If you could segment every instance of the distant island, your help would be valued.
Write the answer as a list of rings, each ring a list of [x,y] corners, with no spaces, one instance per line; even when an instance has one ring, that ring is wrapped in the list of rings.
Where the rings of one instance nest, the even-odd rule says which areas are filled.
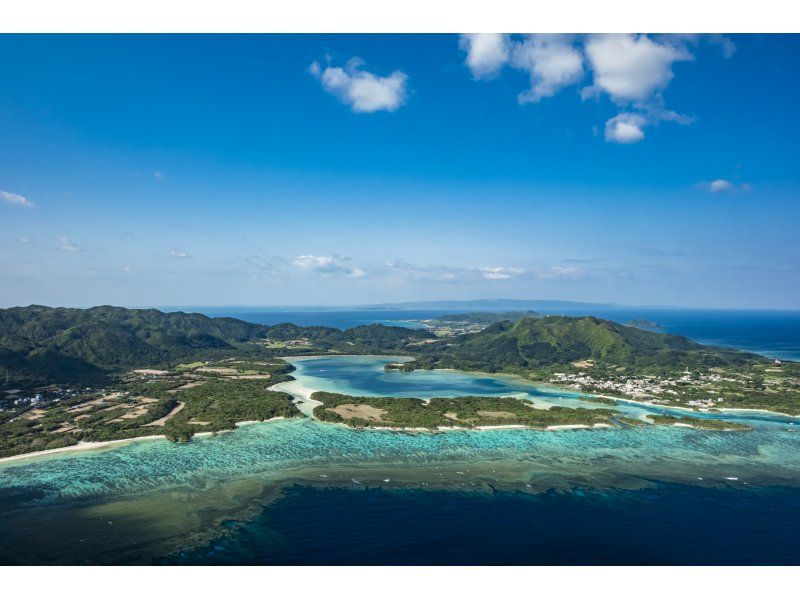
[[[626,323],[629,326],[645,329],[661,329],[665,326],[649,320],[643,319],[633,319]]]
[[[557,300],[526,300],[497,298],[496,299],[458,300],[416,301],[393,303],[386,303],[361,306],[365,309],[427,309],[477,312],[488,311],[519,311],[552,309],[557,310],[567,309],[584,310],[588,309],[622,307],[616,304]]]
[[[236,428],[237,422],[302,416],[289,394],[272,390],[273,385],[291,379],[292,367],[280,358],[307,355],[406,355],[410,360],[388,366],[403,370],[444,368],[520,375],[526,379],[560,385],[590,395],[631,399],[652,404],[702,410],[741,408],[800,414],[800,364],[773,360],[741,351],[701,345],[684,337],[648,331],[593,317],[542,316],[531,312],[456,314],[437,319],[441,326],[475,326],[478,330],[438,335],[435,331],[372,324],[344,330],[324,327],[302,327],[287,323],[268,327],[231,318],[211,318],[200,314],[110,307],[71,309],[33,306],[0,310],[0,457],[82,444],[159,435],[181,442],[198,433],[215,433]],[[321,420],[373,427],[469,427],[519,425],[536,428],[564,425],[641,425],[602,411],[560,408],[539,413],[513,399],[462,398],[421,401],[370,399],[321,395],[326,408],[314,412]],[[695,419],[673,425],[720,426]],[[348,417],[351,408],[357,413],[380,414],[376,417]]]

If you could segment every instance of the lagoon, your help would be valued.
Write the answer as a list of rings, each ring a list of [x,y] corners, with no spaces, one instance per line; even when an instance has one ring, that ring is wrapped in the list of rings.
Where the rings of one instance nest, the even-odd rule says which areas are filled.
[[[230,546],[254,533],[262,534],[271,509],[283,509],[298,496],[298,505],[333,489],[338,500],[351,495],[357,504],[363,497],[347,492],[373,491],[379,512],[386,496],[386,517],[392,518],[393,491],[417,503],[445,493],[452,508],[474,509],[472,495],[543,496],[564,496],[564,506],[580,492],[603,497],[625,492],[646,501],[683,488],[714,489],[713,495],[747,503],[756,490],[780,501],[800,496],[800,432],[794,418],[759,412],[698,415],[739,420],[753,427],[752,432],[717,432],[671,427],[560,431],[506,430],[423,433],[352,429],[304,418],[244,426],[235,431],[180,444],[159,440],[138,442],[107,449],[42,457],[0,465],[0,562],[146,563],[195,558],[207,563],[206,548]],[[537,385],[516,377],[444,371],[414,372],[384,371],[383,366],[394,357],[342,357],[294,360],[297,380],[283,386],[378,396],[457,396],[462,395],[517,396],[541,405],[587,406],[572,391]],[[675,411],[629,403],[619,408],[635,418],[649,411]],[[291,529],[281,528],[287,542],[292,543]],[[286,562],[263,553],[264,562]]]

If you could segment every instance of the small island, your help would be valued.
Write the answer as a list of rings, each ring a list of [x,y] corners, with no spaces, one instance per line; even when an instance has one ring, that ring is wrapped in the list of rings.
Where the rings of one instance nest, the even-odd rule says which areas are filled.
[[[644,319],[632,319],[625,325],[629,326],[642,329],[663,329],[664,326],[650,320]]]
[[[403,397],[358,397],[326,392],[316,392],[311,395],[312,400],[320,403],[313,411],[314,416],[321,421],[340,423],[356,428],[388,428],[433,430],[458,428],[473,429],[516,426],[540,429],[557,429],[563,426],[574,427],[612,427],[612,418],[620,412],[608,409],[571,408],[556,406],[546,409],[536,409],[531,402],[509,397],[488,397],[472,396],[424,399]]]
[[[314,417],[322,421],[343,424],[355,428],[418,430],[483,429],[522,427],[541,430],[551,430],[589,428],[606,428],[623,426],[674,425],[717,431],[745,431],[751,429],[744,424],[720,420],[676,417],[667,415],[649,415],[647,420],[622,417],[620,411],[603,408],[573,408],[554,406],[547,409],[535,408],[533,403],[512,397],[488,397],[472,396],[424,399],[404,397],[361,397],[319,391],[312,394],[311,399],[319,404],[313,410]],[[586,398],[590,402],[598,402],[593,398]]]

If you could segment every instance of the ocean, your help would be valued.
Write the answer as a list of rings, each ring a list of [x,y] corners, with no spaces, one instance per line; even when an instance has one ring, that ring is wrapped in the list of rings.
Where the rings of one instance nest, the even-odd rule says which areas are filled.
[[[321,489],[298,485],[288,489],[280,500],[230,536],[193,551],[182,552],[160,562],[167,564],[217,565],[231,564],[320,565],[795,565],[800,564],[800,520],[795,516],[800,505],[799,489],[782,487],[747,490],[704,488],[675,484],[660,484],[645,490],[549,492],[541,495],[509,492],[477,493],[414,490],[358,489]]]
[[[724,415],[753,427],[750,432],[717,432],[686,428],[660,427],[557,431],[505,430],[423,433],[353,429],[304,418],[243,426],[236,431],[177,444],[162,440],[141,441],[115,447],[0,464],[0,563],[39,564],[637,564],[800,564],[800,524],[795,516],[800,503],[800,428],[796,418],[746,410]],[[538,404],[577,404],[575,394],[555,387],[541,387],[516,377],[456,372],[386,372],[387,357],[338,357],[294,360],[296,381],[282,384],[387,396],[515,395]],[[671,409],[629,404],[618,407],[629,416]],[[693,417],[722,417],[711,412]]]

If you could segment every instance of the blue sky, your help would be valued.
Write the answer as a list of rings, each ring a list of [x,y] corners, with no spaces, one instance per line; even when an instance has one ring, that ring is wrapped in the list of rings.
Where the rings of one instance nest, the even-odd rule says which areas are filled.
[[[0,305],[226,305],[345,304],[432,299],[551,298],[647,305],[800,308],[800,121],[796,107],[800,81],[800,39],[796,36],[293,36],[0,36]]]

